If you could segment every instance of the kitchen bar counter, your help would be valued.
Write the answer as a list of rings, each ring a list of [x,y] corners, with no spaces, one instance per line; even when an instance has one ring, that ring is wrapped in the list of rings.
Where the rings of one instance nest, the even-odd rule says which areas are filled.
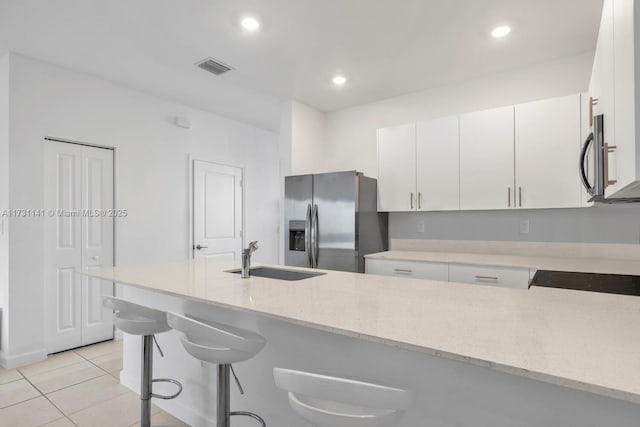
[[[313,328],[470,363],[496,370],[629,401],[640,403],[640,323],[640,298],[548,288],[514,289],[328,271],[322,276],[292,282],[256,277],[246,279],[224,271],[230,267],[211,260],[197,260],[148,265],[95,269],[84,274],[217,306],[252,312]]]

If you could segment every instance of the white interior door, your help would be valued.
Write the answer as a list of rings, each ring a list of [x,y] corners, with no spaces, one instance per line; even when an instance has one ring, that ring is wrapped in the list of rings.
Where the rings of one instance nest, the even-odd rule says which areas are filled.
[[[46,217],[45,233],[45,321],[47,348],[49,353],[80,346],[82,341],[81,278],[79,273],[82,261],[81,224],[78,218],[63,216],[62,212],[58,214]],[[82,151],[81,146],[77,145],[45,141],[45,208],[60,211],[76,212],[81,209],[81,175]]]
[[[113,266],[114,230],[113,216],[107,214],[114,208],[113,179],[113,150],[82,146],[82,208],[92,214],[81,217],[82,227],[82,269],[88,269],[106,266]],[[82,345],[113,338],[113,311],[102,306],[102,295],[113,295],[113,283],[94,278],[82,276]]]
[[[45,281],[45,331],[47,350],[52,353],[108,339],[113,337],[113,325],[112,316],[101,308],[101,294],[113,294],[113,285],[108,283],[98,283],[82,277],[79,272],[84,268],[113,264],[113,220],[99,211],[96,217],[90,217],[84,209],[113,209],[113,152],[109,150],[46,140],[45,145]]]
[[[218,258],[235,264],[239,262],[242,248],[243,212],[242,169],[240,168],[196,160],[193,164],[193,252],[194,258]]]

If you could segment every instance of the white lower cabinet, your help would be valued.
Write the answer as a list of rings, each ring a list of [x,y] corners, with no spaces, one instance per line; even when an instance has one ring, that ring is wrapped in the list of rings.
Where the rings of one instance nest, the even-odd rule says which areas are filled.
[[[522,268],[500,267],[471,265],[453,264],[449,264],[449,280],[455,282],[484,285],[515,288],[527,289],[529,285],[530,272],[528,268]]]
[[[463,264],[454,264],[431,262],[378,259],[367,259],[365,261],[365,270],[367,274],[371,274],[400,277],[408,277],[412,278],[494,286],[524,289],[528,289],[530,280],[536,269],[507,267],[484,266]]]
[[[407,277],[432,280],[448,281],[448,263],[442,263],[422,262],[376,259],[365,259],[365,271],[369,274],[373,274],[391,276]]]

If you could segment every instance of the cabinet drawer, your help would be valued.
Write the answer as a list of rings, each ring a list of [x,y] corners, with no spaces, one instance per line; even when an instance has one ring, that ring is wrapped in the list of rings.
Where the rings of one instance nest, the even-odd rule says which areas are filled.
[[[449,264],[449,281],[455,282],[516,288],[527,289],[529,285],[529,279],[530,273],[528,268],[490,267],[471,265]]]
[[[448,263],[442,263],[387,260],[375,259],[366,259],[366,273],[399,277],[409,277],[423,279],[444,281],[448,281]]]

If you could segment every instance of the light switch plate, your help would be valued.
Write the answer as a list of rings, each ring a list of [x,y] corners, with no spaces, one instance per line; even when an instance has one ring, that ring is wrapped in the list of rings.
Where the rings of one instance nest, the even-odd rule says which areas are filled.
[[[530,224],[528,220],[522,220],[520,223],[520,234],[529,234],[530,228]]]
[[[419,222],[418,220],[417,231],[420,233],[424,233],[425,231],[425,222],[424,220],[420,220]]]

